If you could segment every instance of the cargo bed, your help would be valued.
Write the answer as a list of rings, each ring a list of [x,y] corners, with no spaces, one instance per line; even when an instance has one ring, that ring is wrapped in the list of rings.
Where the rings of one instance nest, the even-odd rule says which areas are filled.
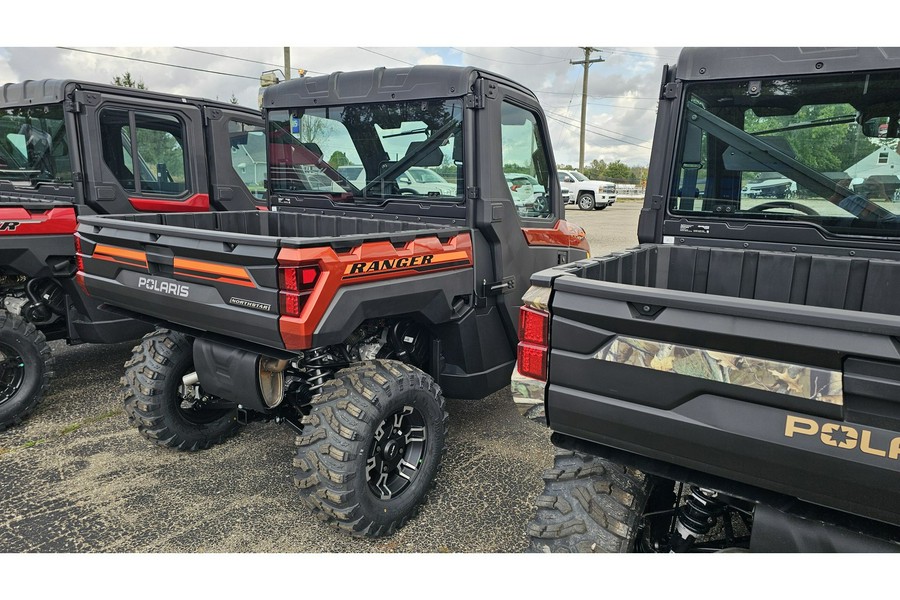
[[[900,329],[900,302],[896,301],[900,262],[880,259],[648,244],[628,251],[542,271],[531,279],[535,285],[552,287],[547,417],[554,431],[890,523],[900,524]]]
[[[348,315],[364,319],[378,302],[391,305],[388,314],[401,314],[419,305],[436,318],[450,318],[454,297],[472,292],[471,243],[469,229],[396,219],[335,216],[294,212],[241,211],[235,212],[94,216],[81,218],[78,233],[86,291],[115,307],[188,330],[227,337],[239,345],[256,344],[276,350],[296,350],[341,341],[355,325]],[[298,293],[305,301],[301,314],[286,315],[282,271],[308,266],[316,279]],[[331,313],[340,316],[329,323]]]

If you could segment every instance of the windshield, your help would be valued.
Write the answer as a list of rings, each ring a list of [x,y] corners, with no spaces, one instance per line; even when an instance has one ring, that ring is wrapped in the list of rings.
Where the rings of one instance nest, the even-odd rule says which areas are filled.
[[[40,182],[71,184],[72,176],[62,105],[35,106],[0,110],[0,180],[10,181],[17,186],[32,186]]]
[[[900,118],[900,80],[896,73],[878,73],[694,84],[686,88],[688,97],[680,136],[676,177],[669,207],[672,213],[714,218],[803,221],[813,223],[834,234],[900,236],[900,156],[898,152],[898,122]]]
[[[269,115],[270,175],[273,193],[289,195],[327,194],[339,201],[379,201],[384,198],[406,196],[444,201],[461,200],[463,196],[462,122],[463,106],[460,100],[433,100],[271,111]]]
[[[580,181],[587,181],[588,179],[583,175],[579,172],[575,171],[572,171],[571,174],[575,180]]]

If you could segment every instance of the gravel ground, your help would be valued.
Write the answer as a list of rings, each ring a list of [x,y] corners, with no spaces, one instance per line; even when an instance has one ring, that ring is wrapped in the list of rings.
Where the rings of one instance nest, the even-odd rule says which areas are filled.
[[[518,416],[507,388],[479,401],[448,400],[451,427],[445,463],[430,498],[420,515],[394,536],[376,541],[354,540],[321,524],[300,503],[292,484],[291,467],[294,434],[289,428],[272,424],[251,424],[238,436],[210,450],[186,455],[153,447],[127,424],[116,395],[123,364],[129,357],[132,344],[69,347],[59,341],[52,344],[58,367],[50,395],[25,423],[0,434],[0,552],[25,553],[87,552],[91,553],[176,552],[278,553],[371,552],[469,553],[518,552],[525,547],[524,525],[532,513],[532,502],[541,490],[540,472],[549,465],[552,457],[547,430]],[[566,218],[586,228],[594,256],[634,245],[640,202],[625,202],[591,213],[570,209]]]

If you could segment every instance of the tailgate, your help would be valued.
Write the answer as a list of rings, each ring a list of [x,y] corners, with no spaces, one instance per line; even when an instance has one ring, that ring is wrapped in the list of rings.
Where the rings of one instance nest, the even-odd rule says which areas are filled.
[[[553,430],[623,450],[801,498],[811,502],[900,525],[900,350],[893,339],[900,336],[900,318],[894,316],[635,286],[563,276],[553,280],[547,417]]]
[[[110,305],[197,332],[206,332],[276,349],[298,350],[343,341],[336,327],[331,336],[319,333],[328,314],[343,322],[366,312],[345,308],[328,312],[337,296],[345,303],[346,289],[359,289],[364,283],[380,292],[366,301],[393,304],[383,310],[385,316],[404,306],[403,296],[414,297],[403,282],[441,276],[446,270],[455,273],[472,266],[471,241],[468,230],[382,220],[252,211],[244,212],[82,218],[78,230],[80,270],[87,293]],[[471,294],[471,277],[454,278],[456,288],[463,280]],[[439,289],[444,286],[438,279],[429,285]],[[448,298],[461,291],[449,289]],[[399,294],[394,304],[388,296]]]
[[[228,334],[263,346],[282,347],[278,324],[277,243],[270,237],[204,231],[204,239],[197,239],[187,227],[155,226],[107,217],[81,218],[77,237],[80,276],[89,295],[115,307],[192,329]]]

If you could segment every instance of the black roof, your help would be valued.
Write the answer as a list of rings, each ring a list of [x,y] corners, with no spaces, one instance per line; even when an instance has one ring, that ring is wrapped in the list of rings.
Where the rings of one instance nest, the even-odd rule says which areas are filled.
[[[253,109],[224,102],[195,97],[187,97],[178,95],[78,80],[66,80],[46,79],[44,80],[27,80],[17,83],[9,83],[0,85],[0,108],[6,108],[55,103],[60,102],[76,90],[92,91],[149,100],[168,102],[175,101],[181,103],[231,109],[259,115],[259,112]]]
[[[771,47],[702,47],[683,49],[677,63],[677,78],[684,80],[706,80],[757,77],[772,77],[793,75],[838,73],[865,70],[900,68],[900,48],[848,47],[829,48]]]
[[[375,102],[385,102],[466,96],[477,77],[485,76],[515,88],[534,97],[531,91],[506,77],[471,67],[420,65],[406,68],[387,68],[381,67],[369,70],[349,72],[336,72],[329,75],[293,79],[265,89],[263,99],[263,109],[294,107],[328,106]]]

